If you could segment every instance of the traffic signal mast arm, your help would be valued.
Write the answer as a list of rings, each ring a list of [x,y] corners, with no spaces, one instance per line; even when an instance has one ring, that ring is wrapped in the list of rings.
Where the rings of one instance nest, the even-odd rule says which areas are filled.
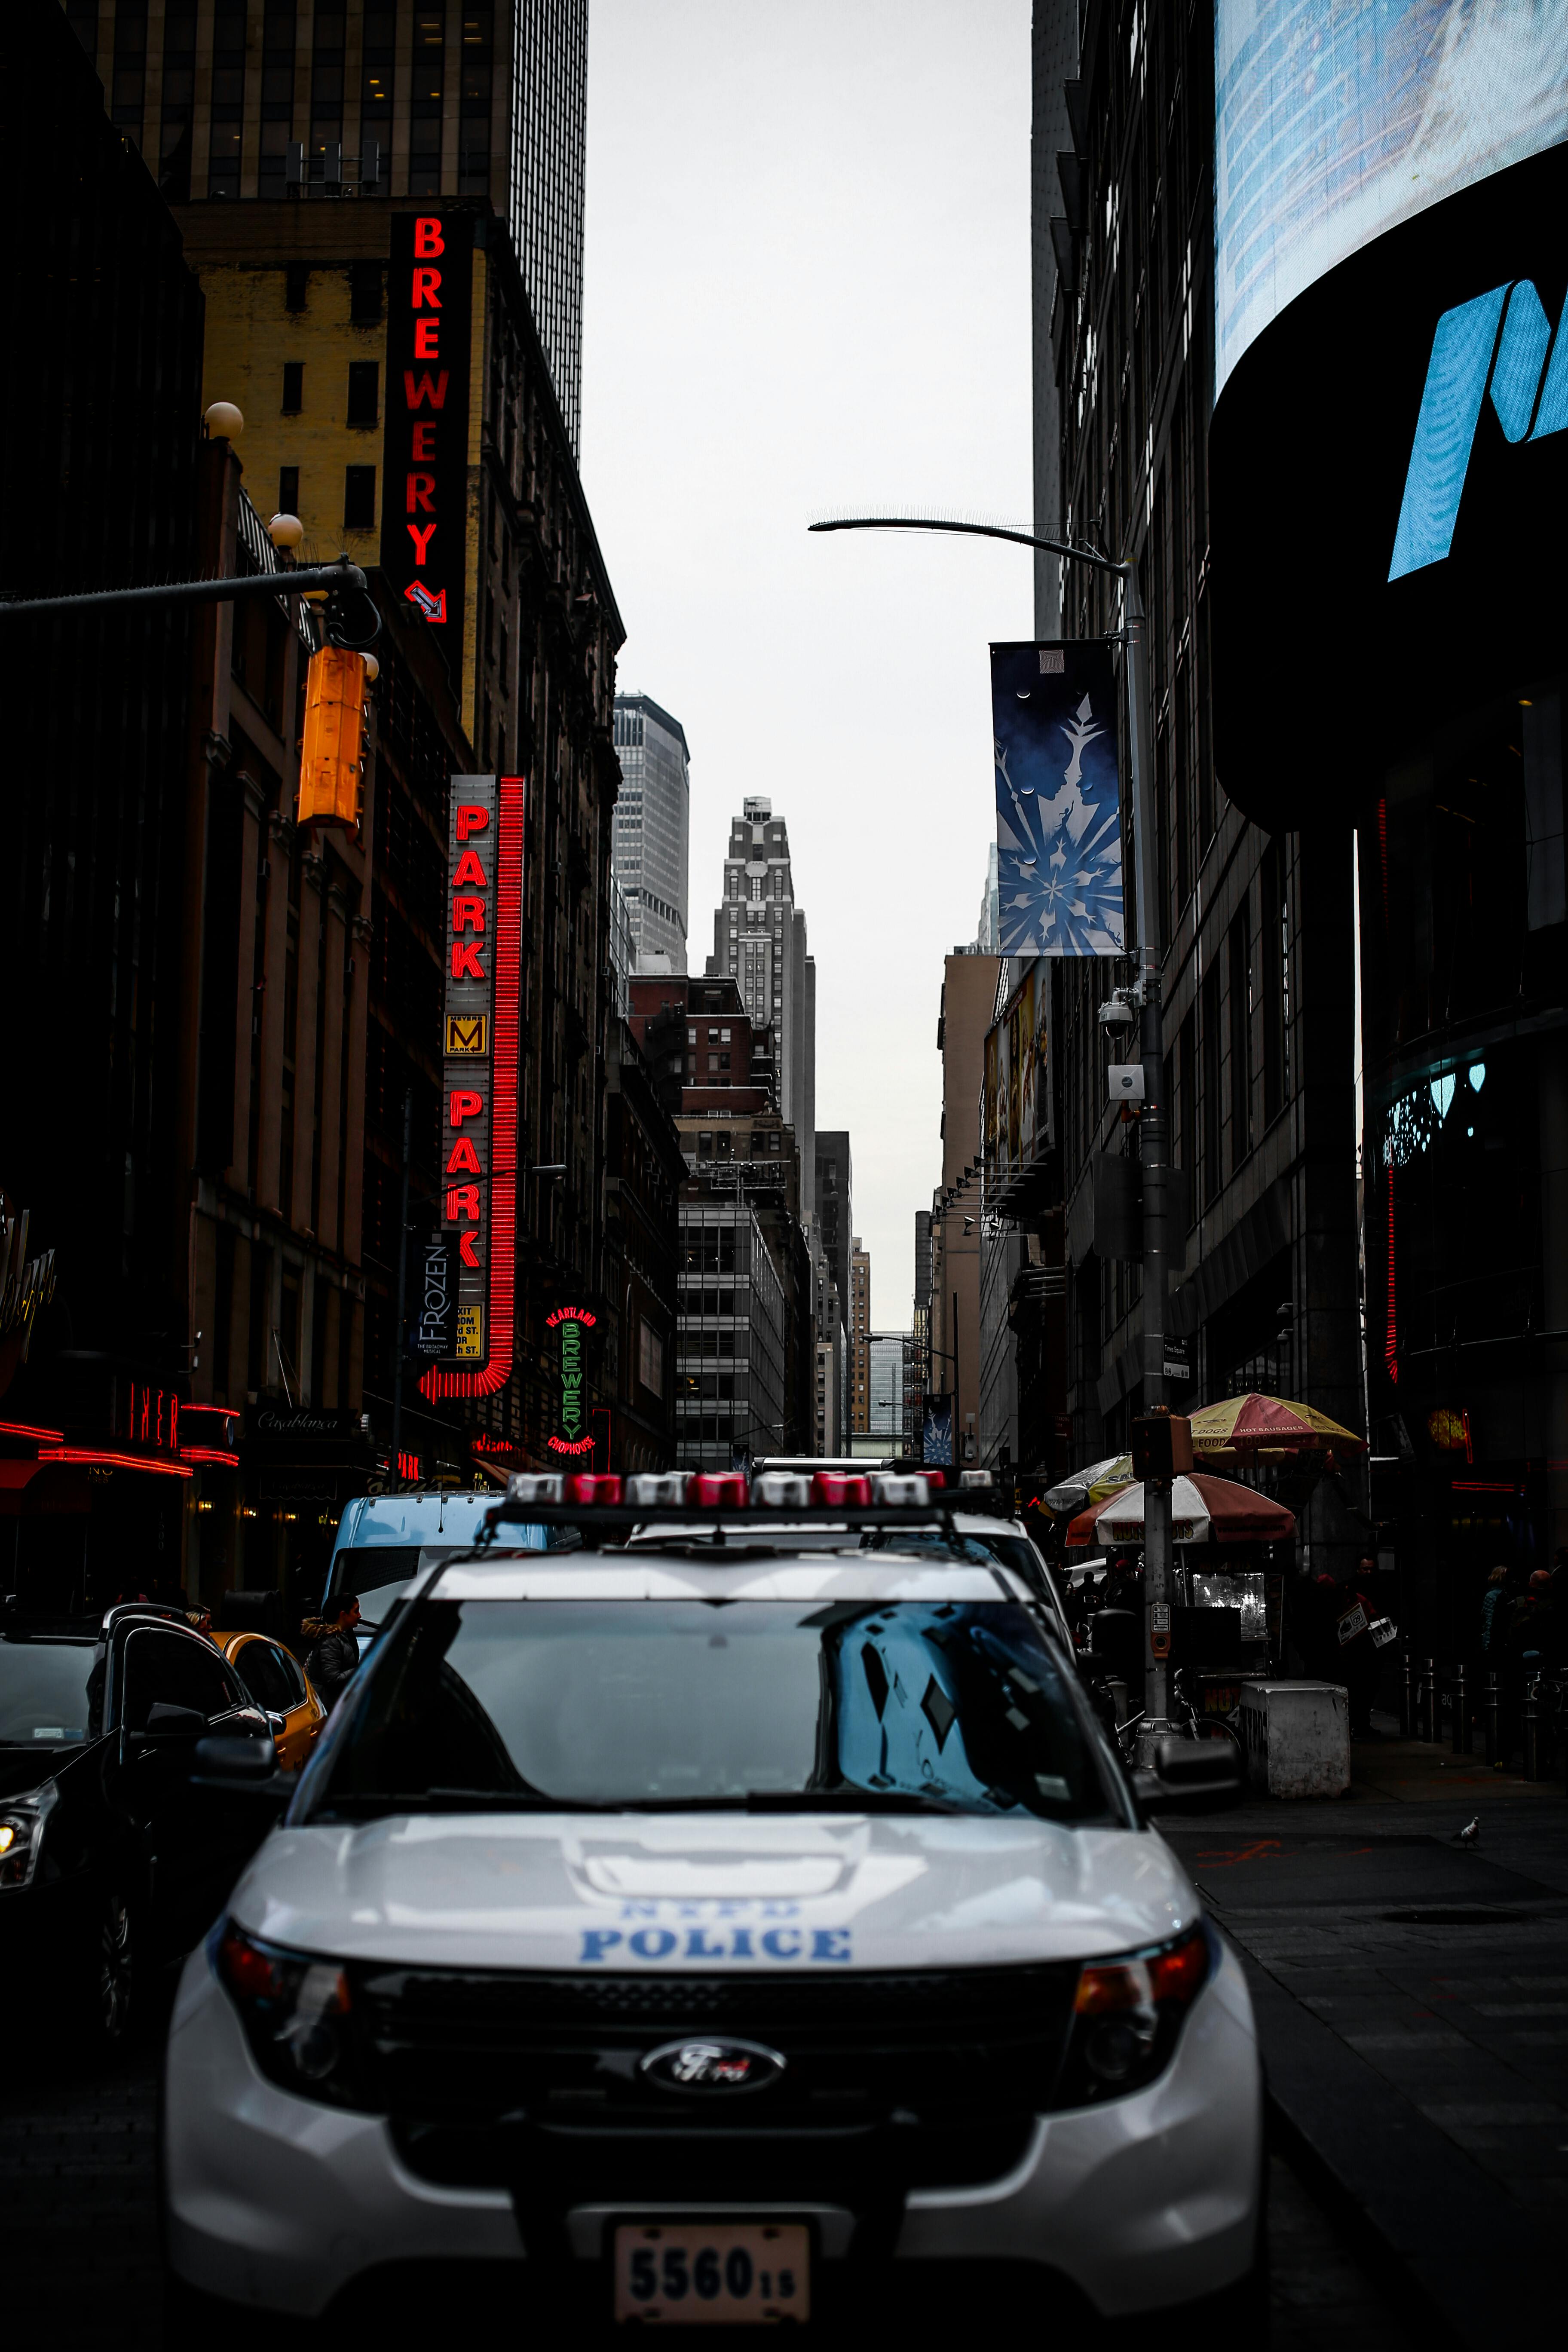
[[[363,649],[379,632],[380,615],[369,600],[367,577],[362,569],[342,560],[331,564],[216,579],[87,592],[41,598],[9,597],[0,591],[0,620],[9,616],[41,616],[125,607],[192,604],[231,600],[255,594],[291,596],[325,591],[331,596],[346,589],[356,590],[364,598],[374,623],[368,635],[353,641],[353,649]]]

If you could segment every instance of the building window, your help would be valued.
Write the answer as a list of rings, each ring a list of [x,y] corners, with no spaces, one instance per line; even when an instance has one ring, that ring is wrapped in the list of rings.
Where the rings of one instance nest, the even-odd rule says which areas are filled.
[[[351,321],[355,324],[374,324],[379,322],[383,315],[383,270],[380,262],[354,263],[350,271],[351,295]]]
[[[415,10],[412,59],[411,117],[408,190],[411,195],[440,194],[446,13],[444,0],[425,0]]]
[[[295,313],[303,312],[307,306],[310,270],[308,265],[300,263],[289,263],[285,268],[285,307],[288,311]]]
[[[379,362],[374,361],[350,362],[348,373],[347,424],[352,426],[374,427],[379,420]]]
[[[279,478],[279,512],[298,517],[300,468],[296,466],[280,467]]]
[[[237,197],[239,194],[245,89],[246,0],[215,0],[211,81],[211,121],[207,194],[213,197]]]
[[[293,5],[281,5],[281,0],[267,0],[262,24],[258,194],[278,202],[285,197],[287,151],[291,138],[295,71],[296,23]]]
[[[284,362],[282,373],[283,383],[281,413],[286,415],[297,415],[302,412],[303,399],[303,362]]]
[[[345,529],[374,529],[375,521],[375,492],[376,468],[373,466],[351,466],[345,468],[345,488],[343,522]]]
[[[641,1383],[656,1396],[662,1397],[664,1392],[664,1372],[665,1349],[663,1338],[647,1319],[643,1318],[640,1321],[639,1331],[638,1375]]]

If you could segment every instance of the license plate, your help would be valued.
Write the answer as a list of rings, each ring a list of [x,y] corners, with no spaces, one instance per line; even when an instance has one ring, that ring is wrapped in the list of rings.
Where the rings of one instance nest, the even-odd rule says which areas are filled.
[[[615,2317],[617,2323],[657,2322],[662,2325],[767,2324],[806,2321],[810,2315],[810,2233],[805,2224],[755,2221],[712,2223],[681,2221],[623,2223],[615,2230]]]

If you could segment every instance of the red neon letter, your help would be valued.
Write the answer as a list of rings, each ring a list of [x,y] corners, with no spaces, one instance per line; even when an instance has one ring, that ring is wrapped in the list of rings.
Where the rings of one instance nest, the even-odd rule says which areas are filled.
[[[416,565],[422,567],[426,562],[430,541],[437,526],[433,522],[422,527],[410,522],[406,527],[414,543]]]
[[[451,977],[455,980],[468,978],[482,982],[487,976],[479,962],[479,944],[472,940],[465,941],[454,940],[452,950]]]
[[[466,841],[469,835],[488,829],[489,823],[489,811],[481,804],[459,804],[456,815],[456,834],[459,842]]]
[[[416,256],[422,257],[443,255],[445,249],[442,223],[439,217],[417,216],[414,226],[414,249]]]
[[[435,446],[437,428],[433,422],[421,422],[415,425],[412,429],[411,457],[416,463],[427,463],[434,459],[436,453]],[[427,374],[424,381],[427,386],[429,380]]]
[[[481,1268],[481,1262],[475,1250],[475,1234],[466,1230],[459,1235],[459,1255],[462,1265],[476,1269]]]
[[[443,1171],[449,1176],[461,1173],[481,1174],[482,1171],[472,1140],[465,1136],[458,1136]]]
[[[405,371],[405,405],[412,411],[426,404],[437,410],[444,409],[450,373],[444,370],[435,379],[427,370],[416,379],[412,370]],[[426,454],[416,449],[416,456]]]
[[[460,1128],[466,1118],[480,1115],[484,1108],[482,1096],[478,1091],[452,1089],[449,1098],[449,1111],[450,1124],[455,1128]]]
[[[438,320],[421,318],[416,322],[414,350],[415,356],[421,358],[439,358],[438,334],[440,323]]]
[[[442,280],[440,270],[433,268],[416,268],[412,274],[411,307],[416,310],[427,303],[430,308],[437,310],[441,307],[438,292]]]
[[[473,1223],[480,1223],[479,1191],[478,1185],[447,1187],[446,1214],[448,1222],[455,1222],[461,1214]]]
[[[458,867],[452,877],[452,887],[455,890],[465,883],[474,883],[488,888],[488,879],[477,852],[470,847],[464,849]]]
[[[482,935],[485,930],[485,910],[483,899],[478,897],[459,894],[453,900],[453,933],[456,937],[468,929]]]
[[[433,473],[411,472],[406,476],[405,493],[405,510],[410,513],[419,510],[428,514],[434,512],[433,496],[436,487],[436,478]]]

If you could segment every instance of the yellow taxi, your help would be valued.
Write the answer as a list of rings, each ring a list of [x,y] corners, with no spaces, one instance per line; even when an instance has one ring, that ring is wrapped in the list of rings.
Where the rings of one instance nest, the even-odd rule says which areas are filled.
[[[235,1669],[251,1697],[268,1714],[280,1769],[297,1772],[307,1759],[328,1711],[296,1659],[282,1643],[262,1631],[225,1632],[215,1627],[210,1637]]]

